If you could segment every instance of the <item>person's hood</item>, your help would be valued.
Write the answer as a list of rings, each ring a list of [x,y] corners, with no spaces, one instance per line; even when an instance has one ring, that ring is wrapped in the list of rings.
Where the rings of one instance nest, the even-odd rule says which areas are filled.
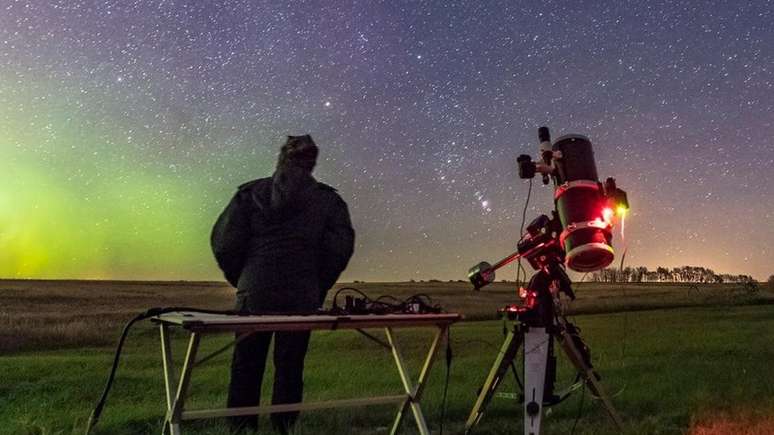
[[[310,135],[304,135],[302,136],[287,136],[287,140],[281,148],[278,159],[277,168],[279,169],[292,166],[301,168],[311,173],[315,167],[319,149]]]
[[[308,197],[312,189],[316,187],[317,183],[309,171],[297,166],[290,165],[283,167],[278,167],[272,178],[272,182],[269,205],[270,210],[284,214],[302,208],[303,205],[308,202]]]
[[[288,136],[286,142],[281,148],[276,169],[273,175],[269,194],[254,195],[253,198],[264,212],[281,217],[286,217],[293,214],[307,203],[310,193],[318,184],[311,174],[317,160],[318,148],[310,135],[302,136]]]

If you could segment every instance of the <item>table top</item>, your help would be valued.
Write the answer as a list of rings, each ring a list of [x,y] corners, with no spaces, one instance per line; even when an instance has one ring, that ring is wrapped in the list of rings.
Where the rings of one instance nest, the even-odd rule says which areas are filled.
[[[462,315],[456,313],[440,314],[420,314],[346,315],[240,315],[212,314],[182,311],[167,313],[154,317],[154,321],[172,325],[177,325],[189,330],[197,332],[222,332],[316,330],[353,329],[392,327],[447,326],[462,319]]]

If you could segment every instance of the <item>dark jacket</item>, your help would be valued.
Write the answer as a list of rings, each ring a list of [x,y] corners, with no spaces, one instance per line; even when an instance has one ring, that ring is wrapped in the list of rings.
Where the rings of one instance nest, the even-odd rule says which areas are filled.
[[[291,167],[289,175],[278,170],[273,177],[255,180],[242,185],[215,224],[211,238],[211,246],[217,262],[229,283],[237,289],[237,309],[255,312],[275,311],[284,312],[314,310],[321,306],[327,292],[334,284],[346,266],[353,252],[354,234],[346,204],[332,187],[317,182],[309,174],[299,170],[296,174]]]

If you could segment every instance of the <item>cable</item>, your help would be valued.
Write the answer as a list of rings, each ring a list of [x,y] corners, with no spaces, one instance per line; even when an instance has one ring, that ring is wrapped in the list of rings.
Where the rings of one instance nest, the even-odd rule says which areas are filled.
[[[337,305],[337,298],[340,293],[346,291],[351,291],[355,292],[359,294],[365,298],[370,300],[368,296],[360,290],[356,288],[352,287],[343,287],[339,289],[338,289],[334,295],[332,303],[335,308]],[[378,300],[382,298],[381,297],[376,299]]]
[[[578,423],[581,418],[583,409],[584,401],[586,393],[586,385],[584,381],[583,386],[583,388],[580,403],[578,410],[578,414],[577,415],[571,431],[571,435],[574,435]]]
[[[628,249],[628,243],[626,242],[624,228],[625,218],[625,214],[621,214],[621,238],[624,248],[621,258],[619,266],[619,272],[623,275],[623,268],[624,262]],[[622,352],[622,360],[625,365],[626,345],[626,339],[628,331],[628,311],[624,309],[623,329]],[[626,289],[624,284],[621,288],[622,292],[622,296],[625,300],[626,296]]]
[[[628,310],[623,309],[622,315],[623,315],[622,337],[621,344],[621,355],[622,367],[625,372],[626,366],[626,346],[628,339]],[[623,276],[623,268],[628,248],[624,235],[623,227],[623,223],[622,221],[622,227],[621,236],[624,247],[619,264],[618,272]],[[611,398],[620,395],[626,388],[628,383],[624,383],[623,387],[616,393],[610,395]],[[626,298],[626,283],[622,283],[620,288],[624,299]],[[598,399],[600,398],[590,392],[590,397],[594,399]]]
[[[446,371],[444,387],[442,399],[441,417],[440,422],[439,435],[443,435],[443,429],[445,420],[447,404],[447,398],[448,388],[450,381],[450,373],[452,361],[452,352],[450,334],[450,329],[447,329],[446,336],[447,343],[446,350]]]
[[[383,295],[381,296],[380,296],[373,301],[377,302],[381,302],[382,299],[389,299],[395,302],[396,303],[400,303],[401,301],[395,297],[391,295]]]
[[[111,369],[105,386],[101,396],[90,415],[85,432],[88,435],[97,423],[106,403],[107,398],[112,386],[119,363],[124,343],[130,329],[136,322],[166,313],[178,311],[185,311],[212,314],[244,314],[231,310],[213,310],[184,307],[156,307],[147,310],[131,319],[124,327],[116,347],[115,353]]]
[[[439,304],[434,304],[432,299],[429,295],[422,293],[412,295],[403,300],[400,300],[390,295],[383,295],[373,299],[359,289],[352,287],[343,287],[335,292],[332,302],[332,306],[328,313],[332,315],[371,314],[391,314],[396,313],[415,314],[438,313],[445,312]],[[339,305],[338,297],[343,292],[353,292],[360,296],[360,298],[354,298],[347,294],[344,306]]]
[[[89,418],[85,432],[86,435],[90,433],[91,429],[96,425],[106,402],[107,397],[112,385],[119,362],[120,355],[129,330],[134,323],[140,320],[147,318],[143,313],[133,318],[125,325],[117,345],[110,373],[102,394]]]
[[[520,226],[519,237],[523,236],[525,221],[526,223],[526,214],[530,199],[533,185],[533,180],[531,177],[529,180],[529,186],[527,196],[523,208],[521,225]],[[526,271],[523,267],[521,261],[522,261],[521,256],[517,261],[517,267],[516,278],[517,292],[521,287],[521,277],[523,273],[525,279],[526,281]]]
[[[515,362],[512,359],[510,366],[512,372],[520,392],[523,393],[524,391],[524,386],[519,376],[518,377],[518,373]]]
[[[527,197],[523,208],[521,225],[520,226],[520,236],[523,232],[526,218],[526,213],[531,196],[531,193],[533,185],[533,181],[530,177],[529,182],[529,184]]]

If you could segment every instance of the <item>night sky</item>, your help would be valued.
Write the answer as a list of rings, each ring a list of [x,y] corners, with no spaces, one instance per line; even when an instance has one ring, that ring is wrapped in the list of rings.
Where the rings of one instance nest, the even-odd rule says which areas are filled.
[[[707,266],[720,273],[745,273],[764,280],[774,269],[774,1],[703,2],[584,1],[290,2],[75,1],[0,1],[0,277],[154,279],[222,279],[209,250],[210,227],[239,184],[272,173],[284,135],[311,134],[322,150],[315,178],[338,188],[349,207],[357,234],[356,251],[343,280],[463,279],[468,268],[481,260],[495,261],[515,250],[528,183],[517,177],[515,159],[521,153],[537,154],[537,127],[549,125],[555,138],[566,133],[584,134],[593,141],[600,177],[615,176],[633,206],[626,222],[627,266]],[[552,189],[536,180],[526,219],[552,209]],[[515,279],[510,269],[497,277]],[[616,232],[616,250],[621,253],[620,235]]]

